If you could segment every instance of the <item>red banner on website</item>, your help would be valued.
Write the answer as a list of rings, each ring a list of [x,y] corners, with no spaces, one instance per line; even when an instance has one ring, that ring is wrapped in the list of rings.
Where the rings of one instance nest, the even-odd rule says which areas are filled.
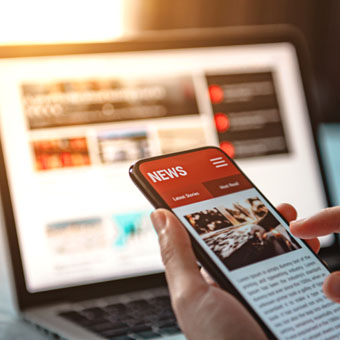
[[[140,170],[148,181],[172,209],[181,206],[252,188],[251,184],[229,160],[224,154],[217,149],[204,149],[189,153],[180,154],[172,157],[164,158],[141,164]]]

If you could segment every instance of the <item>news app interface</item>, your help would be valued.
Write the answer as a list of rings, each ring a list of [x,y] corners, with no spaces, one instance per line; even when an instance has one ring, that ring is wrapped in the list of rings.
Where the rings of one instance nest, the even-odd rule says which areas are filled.
[[[288,226],[249,181],[229,160],[220,150],[212,148],[198,150],[191,153],[185,153],[140,164],[140,171],[151,185],[155,189],[183,223],[191,234],[213,259],[218,266],[279,339],[326,339],[338,336],[340,329],[340,306],[328,300],[322,292],[322,283],[329,272],[302,242],[291,235]]]

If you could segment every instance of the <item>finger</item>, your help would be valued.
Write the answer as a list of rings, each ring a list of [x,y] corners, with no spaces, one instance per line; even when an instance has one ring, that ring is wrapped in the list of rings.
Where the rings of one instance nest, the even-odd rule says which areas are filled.
[[[297,215],[296,209],[291,205],[286,203],[285,203],[278,205],[277,209],[284,218],[289,222],[296,219]],[[316,238],[308,240],[306,240],[306,241],[315,253],[318,253],[320,249],[320,243],[318,239]]]
[[[201,270],[201,274],[204,279],[209,285],[213,286],[218,287],[217,283],[213,280],[207,271],[203,268]]]
[[[308,239],[326,235],[336,232],[340,232],[340,206],[336,207],[330,208],[325,209],[318,213],[308,218],[301,220],[292,222],[290,226],[292,232],[295,236]]]
[[[320,243],[319,239],[315,238],[311,239],[309,239],[305,240],[311,248],[315,253],[318,253],[320,249]]]
[[[340,272],[334,272],[327,277],[323,285],[323,290],[326,296],[331,300],[335,302],[340,303]]]
[[[193,252],[189,236],[184,228],[175,216],[170,211],[163,209],[155,210],[151,215],[151,219],[158,235],[162,259],[165,266],[166,275],[171,295],[175,298],[178,296],[182,297],[191,292],[195,292],[203,287],[207,285],[201,275],[197,265],[196,258]]]
[[[296,219],[297,217],[297,213],[295,209],[292,205],[285,203],[278,205],[277,208],[277,209],[284,218],[289,222]]]

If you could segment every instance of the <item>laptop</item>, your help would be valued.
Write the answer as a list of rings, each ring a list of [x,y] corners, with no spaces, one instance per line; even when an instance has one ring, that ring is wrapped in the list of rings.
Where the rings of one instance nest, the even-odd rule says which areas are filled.
[[[171,308],[156,236],[149,219],[152,208],[130,181],[127,168],[137,159],[207,145],[218,145],[234,158],[259,187],[274,203],[291,202],[297,209],[301,218],[326,207],[327,200],[314,137],[313,115],[310,93],[310,76],[303,41],[295,31],[286,27],[252,27],[241,29],[215,29],[149,33],[115,42],[67,45],[0,47],[0,132],[1,140],[0,167],[3,226],[6,231],[17,310],[24,319],[64,339],[113,339],[118,340],[141,339],[184,339]],[[331,236],[323,239],[323,246],[331,247],[335,240]]]

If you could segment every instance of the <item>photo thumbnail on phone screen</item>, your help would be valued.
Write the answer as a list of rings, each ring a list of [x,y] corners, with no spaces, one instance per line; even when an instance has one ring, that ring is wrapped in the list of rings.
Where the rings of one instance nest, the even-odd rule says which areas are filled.
[[[194,229],[201,235],[202,239],[219,258],[229,270],[240,268],[288,252],[301,248],[301,247],[289,234],[279,221],[272,214],[258,196],[254,196],[251,192],[247,191],[237,195],[233,194],[233,201],[208,209],[192,213],[184,216]]]
[[[288,224],[260,192],[229,158],[218,148],[202,148],[187,152],[156,158],[140,163],[139,170],[143,177],[181,221],[193,238],[264,322],[278,339],[327,339],[331,336],[338,336],[340,332],[340,306],[328,300],[322,292],[322,284],[329,271],[302,240],[296,238],[290,233]]]

